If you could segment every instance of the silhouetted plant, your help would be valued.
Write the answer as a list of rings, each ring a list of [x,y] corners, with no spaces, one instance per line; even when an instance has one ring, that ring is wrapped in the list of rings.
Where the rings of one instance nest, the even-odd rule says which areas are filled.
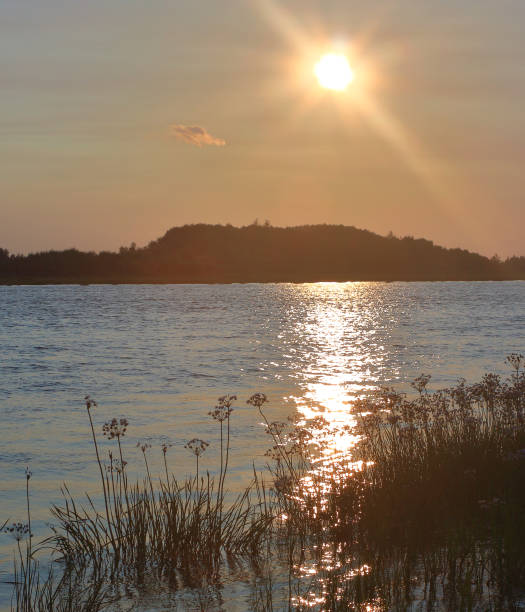
[[[196,477],[198,482],[199,476],[199,458],[206,450],[209,445],[209,443],[197,438],[193,438],[193,439],[186,443],[185,446],[196,458]]]
[[[254,481],[229,504],[226,489],[230,448],[230,421],[236,396],[223,395],[209,415],[220,424],[221,452],[217,478],[199,475],[199,459],[209,444],[196,437],[184,445],[196,458],[195,475],[179,482],[169,472],[166,456],[170,443],[161,444],[165,476],[155,488],[148,462],[149,442],[137,444],[143,455],[147,478],[129,486],[122,444],[129,423],[124,419],[106,421],[102,432],[120,448],[117,459],[110,448],[108,465],[102,465],[91,416],[94,400],[85,398],[104,495],[105,517],[88,497],[88,505],[77,504],[64,485],[65,504],[52,508],[59,524],[50,543],[66,562],[66,567],[91,568],[97,576],[93,583],[101,592],[101,580],[141,583],[145,575],[173,581],[174,571],[196,577],[207,587],[218,583],[220,565],[237,557],[251,560],[256,576],[252,609],[283,609],[282,588],[286,585],[286,608],[295,610],[410,609],[418,596],[428,609],[514,609],[524,595],[525,571],[525,492],[522,485],[525,462],[525,378],[522,355],[512,354],[507,360],[513,371],[509,379],[489,374],[472,386],[463,381],[448,390],[430,391],[430,375],[421,375],[412,382],[410,396],[388,387],[355,402],[356,426],[341,426],[340,431],[360,436],[350,455],[329,455],[325,436],[340,433],[320,417],[305,423],[272,421],[265,414],[267,398],[263,393],[252,394],[247,403],[257,409],[272,442],[266,470],[261,477],[254,469]],[[31,523],[29,485],[32,473],[26,471],[27,520],[2,528],[18,540],[19,601],[68,601],[60,591],[40,583],[29,536]],[[77,609],[97,610],[103,596],[93,598],[93,607]],[[22,610],[43,612],[45,608],[31,604]],[[64,572],[64,579],[76,581],[75,574]]]

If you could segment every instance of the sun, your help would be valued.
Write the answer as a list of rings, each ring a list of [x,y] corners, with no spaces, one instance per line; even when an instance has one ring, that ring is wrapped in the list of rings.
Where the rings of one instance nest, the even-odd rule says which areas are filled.
[[[345,55],[330,53],[322,56],[314,67],[314,72],[321,87],[332,90],[341,91],[345,90],[354,78],[354,74]]]

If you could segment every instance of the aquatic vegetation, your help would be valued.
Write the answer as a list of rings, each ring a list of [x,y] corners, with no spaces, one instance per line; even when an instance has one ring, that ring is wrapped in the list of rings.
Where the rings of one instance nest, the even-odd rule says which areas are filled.
[[[153,451],[150,442],[137,443],[144,459],[146,478],[130,484],[123,442],[130,424],[124,418],[107,420],[101,432],[111,444],[107,462],[102,460],[91,413],[98,404],[87,395],[86,407],[101,479],[101,511],[90,497],[84,503],[76,501],[64,485],[64,502],[51,508],[57,522],[53,536],[45,541],[62,560],[58,581],[52,573],[42,580],[31,542],[29,495],[30,470],[26,471],[27,519],[1,529],[15,536],[18,548],[15,588],[16,610],[101,610],[126,589],[152,583],[176,590],[181,582],[192,587],[200,609],[215,608],[223,568],[242,565],[253,578],[251,610],[406,610],[421,607],[430,610],[514,610],[525,602],[525,381],[523,356],[515,353],[508,358],[510,377],[486,374],[479,383],[469,385],[463,380],[449,389],[430,391],[431,376],[423,374],[413,381],[409,394],[386,387],[355,402],[352,421],[336,430],[320,417],[307,421],[272,421],[266,414],[268,399],[264,393],[253,394],[246,402],[258,412],[271,443],[262,472],[254,471],[253,481],[234,499],[227,491],[231,421],[236,395],[223,395],[208,414],[219,426],[220,460],[215,476],[199,471],[199,461],[210,443],[195,437],[184,445],[196,459],[194,475],[179,481],[169,470],[167,455],[172,444],[166,441],[160,446],[165,474],[153,480],[147,456]],[[356,442],[347,454],[331,453],[331,438],[351,432]]]
[[[199,439],[195,438],[186,443],[185,448],[189,450],[195,455],[196,461],[196,478],[198,482],[199,470],[199,458],[206,450],[209,445],[209,443]]]
[[[490,610],[517,609],[525,600],[525,493],[522,482],[525,471],[525,379],[522,356],[515,354],[507,359],[514,371],[506,381],[491,373],[472,386],[461,380],[454,388],[429,392],[430,375],[419,376],[413,383],[411,397],[392,389],[382,389],[356,403],[357,424],[353,432],[360,437],[351,454],[355,465],[342,474],[333,464],[327,477],[319,480],[315,462],[292,486],[288,480],[276,480],[275,490],[288,521],[297,528],[285,531],[286,538],[308,543],[289,556],[293,571],[294,609],[345,609],[404,610],[420,604],[429,609],[477,609]],[[285,455],[282,429],[271,431],[281,457]]]
[[[511,357],[517,365],[511,378],[506,381],[493,374],[485,375],[479,384],[468,385],[462,380],[456,387],[434,392],[427,391],[429,377],[421,377],[413,383],[418,396],[410,399],[391,389],[382,390],[374,397],[358,402],[356,408],[358,415],[357,431],[362,437],[355,450],[355,458],[363,460],[363,468],[355,479],[367,492],[359,501],[361,512],[370,525],[381,517],[390,538],[399,533],[404,539],[407,528],[413,538],[420,530],[422,539],[428,541],[432,530],[441,530],[445,527],[458,527],[465,521],[473,522],[480,508],[480,501],[498,499],[510,512],[513,505],[525,503],[520,483],[525,465],[521,463],[520,451],[525,445],[525,377],[515,356]],[[348,502],[348,515],[355,514],[355,503]],[[378,526],[368,527],[372,533],[378,532]],[[349,501],[352,496],[353,480],[349,487]]]
[[[105,521],[90,498],[87,505],[79,505],[64,487],[64,505],[53,507],[52,511],[58,522],[54,546],[59,553],[69,560],[79,558],[94,565],[104,564],[111,567],[112,576],[142,576],[147,573],[169,580],[179,573],[190,576],[196,572],[210,582],[216,575],[218,568],[225,556],[252,554],[264,534],[269,518],[261,509],[253,484],[234,500],[226,504],[225,484],[230,448],[229,439],[229,419],[235,397],[227,396],[220,399],[216,414],[212,415],[221,425],[221,463],[218,476],[214,478],[207,471],[205,476],[199,476],[199,458],[210,444],[195,437],[184,446],[196,457],[196,475],[181,482],[169,474],[166,456],[170,445],[166,442],[161,447],[166,475],[155,487],[146,456],[152,445],[146,442],[136,444],[144,456],[147,477],[144,481],[130,484],[121,441],[129,424],[126,419],[113,419],[103,425],[103,434],[110,440],[116,440],[119,456],[117,460],[109,451],[109,463],[101,473],[106,512]],[[225,438],[222,434],[223,421],[227,422]]]
[[[17,555],[14,559],[12,609],[18,612],[97,612],[105,608],[117,599],[111,592],[111,585],[105,568],[98,564],[89,566],[84,563],[71,564],[71,560],[64,560],[59,571],[52,564],[47,573],[43,571],[35,554],[46,547],[48,540],[44,540],[36,550],[32,547],[31,516],[29,482],[33,473],[27,468],[25,469],[27,522],[18,521],[8,526],[5,522],[1,530],[14,538],[17,544]]]
[[[27,538],[25,537],[32,537],[28,523],[17,522],[3,528],[3,532],[10,535],[18,542]]]
[[[89,569],[83,565],[75,567],[67,565],[59,569],[50,569],[47,574],[42,572],[38,562],[32,561],[30,566],[24,565],[15,565],[12,610],[19,612],[97,612],[108,608],[119,599],[112,591],[107,573]]]

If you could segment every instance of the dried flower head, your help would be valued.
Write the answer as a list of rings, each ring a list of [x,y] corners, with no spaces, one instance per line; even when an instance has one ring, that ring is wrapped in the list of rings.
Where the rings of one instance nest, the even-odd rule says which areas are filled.
[[[275,438],[275,437],[280,438],[282,434],[285,430],[287,426],[286,422],[273,421],[266,426],[266,433],[270,435]]]
[[[263,407],[261,406],[268,401],[267,396],[263,393],[255,393],[247,400],[247,404],[249,404],[255,407],[259,408]]]
[[[113,472],[119,474],[123,473],[127,464],[127,461],[121,461],[118,459],[112,459],[110,464],[105,466],[108,473],[109,473]]]
[[[518,372],[522,365],[525,359],[523,355],[519,353],[515,352],[507,356],[506,360],[509,365]]]
[[[210,443],[204,441],[200,439],[194,438],[185,444],[185,448],[191,451],[195,456],[199,457],[206,450]]]
[[[265,451],[264,455],[270,458],[275,461],[280,462],[282,457],[282,451],[279,445],[275,445],[269,449]]]
[[[497,374],[489,373],[483,376],[480,384],[481,390],[481,395],[487,400],[492,396],[500,389],[501,383],[500,377]]]
[[[140,448],[141,452],[145,453],[147,450],[151,448],[151,444],[146,442],[137,442],[136,448]]]
[[[431,375],[426,374],[422,374],[417,377],[414,381],[409,384],[420,393],[424,392],[431,378]]]
[[[127,429],[128,423],[127,419],[123,418],[119,420],[113,418],[112,420],[105,423],[102,429],[103,431],[103,435],[107,437],[110,440],[114,438],[119,439],[124,436]]]
[[[165,456],[169,447],[170,449],[173,445],[171,443],[163,442],[161,446],[162,451]]]
[[[30,480],[31,476],[32,478],[32,473],[28,466],[25,470],[26,480]]]
[[[274,487],[277,492],[282,493],[286,493],[292,490],[293,484],[293,480],[290,476],[284,475],[274,480]]]
[[[297,426],[293,428],[288,437],[289,442],[292,443],[294,450],[305,448],[311,443],[314,438],[314,434],[309,430],[301,426]]]
[[[97,403],[90,395],[86,395],[84,399],[87,410],[90,410],[92,406],[93,407],[97,407]]]
[[[230,415],[233,410],[232,406],[233,402],[237,400],[237,395],[226,395],[218,398],[218,403],[213,410],[208,413],[214,419],[220,422],[229,419]]]
[[[322,415],[318,415],[309,421],[309,426],[311,429],[315,429],[323,431],[324,430],[328,427],[329,423],[328,422]]]
[[[19,542],[26,537],[33,537],[33,535],[30,531],[28,523],[17,522],[12,524],[4,529],[4,533],[11,535],[17,542]]]

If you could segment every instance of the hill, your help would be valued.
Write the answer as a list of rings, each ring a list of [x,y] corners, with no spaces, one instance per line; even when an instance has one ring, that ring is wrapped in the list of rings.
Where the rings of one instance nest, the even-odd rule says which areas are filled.
[[[460,249],[446,249],[428,240],[409,237],[381,236],[372,232],[342,225],[314,225],[282,228],[255,224],[243,227],[198,224],[172,228],[162,237],[143,248],[123,247],[117,252],[82,252],[75,249],[34,253],[27,255],[11,255],[4,249],[0,249],[0,283],[176,283],[285,282],[346,281],[496,280],[525,279],[525,257],[513,257],[503,261]]]

